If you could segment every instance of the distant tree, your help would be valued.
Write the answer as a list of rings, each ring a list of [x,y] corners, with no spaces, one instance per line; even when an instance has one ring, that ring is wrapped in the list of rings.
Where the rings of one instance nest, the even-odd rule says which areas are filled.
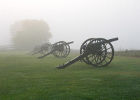
[[[12,41],[14,45],[15,48],[18,49],[31,49],[35,46],[41,44],[41,43],[49,41],[49,39],[50,39],[52,35],[51,36],[50,30],[48,25],[45,21],[41,20],[23,20],[18,22],[17,22],[13,24],[12,23],[11,29],[12,37]]]

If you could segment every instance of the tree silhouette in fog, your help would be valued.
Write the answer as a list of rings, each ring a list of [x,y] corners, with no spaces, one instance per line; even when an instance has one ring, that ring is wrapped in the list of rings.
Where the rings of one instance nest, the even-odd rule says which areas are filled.
[[[12,41],[14,45],[15,48],[17,49],[21,49],[25,50],[27,49],[31,49],[35,46],[45,42],[49,41],[49,40],[51,37],[51,33],[48,25],[45,21],[41,20],[22,20],[17,22],[16,21],[13,25],[12,23],[11,29],[12,37]]]

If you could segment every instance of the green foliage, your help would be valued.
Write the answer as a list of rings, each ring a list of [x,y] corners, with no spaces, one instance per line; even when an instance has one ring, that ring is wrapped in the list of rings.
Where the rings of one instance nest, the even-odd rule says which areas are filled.
[[[112,63],[108,67],[98,68],[93,67],[80,62],[78,62],[70,66],[65,69],[59,70],[54,67],[72,58],[77,55],[69,57],[65,59],[59,59],[52,56],[45,57],[44,59],[37,59],[36,56],[31,56],[20,53],[16,53],[0,53],[0,100],[140,100],[140,60],[139,58],[123,57],[115,57]]]
[[[41,20],[24,20],[17,22],[11,26],[11,30],[13,38],[12,39],[14,45],[16,49],[30,49],[37,45],[43,43],[41,42],[50,41],[48,40],[52,37],[51,36],[50,30],[48,25],[45,21]]]

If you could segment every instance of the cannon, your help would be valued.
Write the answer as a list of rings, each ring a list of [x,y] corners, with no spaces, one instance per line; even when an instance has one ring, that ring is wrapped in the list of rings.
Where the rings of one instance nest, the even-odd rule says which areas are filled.
[[[38,54],[42,54],[43,55],[47,53],[48,51],[49,53],[52,47],[52,44],[48,42],[46,43],[45,43],[39,46],[36,46],[32,52],[30,53],[33,55]]]
[[[111,43],[111,42],[116,41],[119,39],[117,38],[113,38],[108,40],[103,38],[89,38],[91,39],[86,39],[88,40],[84,41],[80,48],[80,56],[78,56],[62,65],[61,65],[56,68],[61,69],[62,69],[68,66],[69,66],[74,63],[78,61],[80,61],[84,62],[89,65],[91,65],[97,67],[101,67],[106,66],[111,63],[112,59],[113,61],[114,53],[114,49],[112,44]]]
[[[73,41],[69,42],[61,41],[58,42],[57,42],[53,44],[52,43],[52,47],[50,51],[51,52],[49,52],[42,56],[38,57],[39,59],[44,58],[44,57],[49,55],[52,54],[56,57],[59,58],[64,58],[68,56],[70,52],[70,48],[69,44],[75,43]]]

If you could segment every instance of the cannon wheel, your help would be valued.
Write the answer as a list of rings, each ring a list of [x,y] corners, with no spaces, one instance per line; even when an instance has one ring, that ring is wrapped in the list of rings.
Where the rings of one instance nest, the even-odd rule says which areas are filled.
[[[106,41],[108,40],[101,38],[97,38],[95,39],[91,39],[89,43],[88,43],[86,47],[86,51],[89,51],[90,53],[88,56],[84,57],[84,61],[88,64],[98,67],[101,67],[106,66],[111,63],[112,60],[114,56],[114,49],[111,43],[109,42]],[[106,43],[103,43],[96,45],[96,43],[101,42],[103,41]],[[91,47],[92,46],[94,47]]]
[[[90,38],[85,41],[83,43],[80,48],[80,55],[84,53],[86,50],[87,45],[93,40],[96,38]],[[89,62],[84,56],[84,58],[79,61],[81,61],[86,62],[84,63],[89,64]]]
[[[56,57],[60,58],[64,58],[68,56],[70,52],[70,46],[64,41],[60,41],[58,42],[53,45],[53,49],[57,51],[52,52],[54,53],[52,54]]]

